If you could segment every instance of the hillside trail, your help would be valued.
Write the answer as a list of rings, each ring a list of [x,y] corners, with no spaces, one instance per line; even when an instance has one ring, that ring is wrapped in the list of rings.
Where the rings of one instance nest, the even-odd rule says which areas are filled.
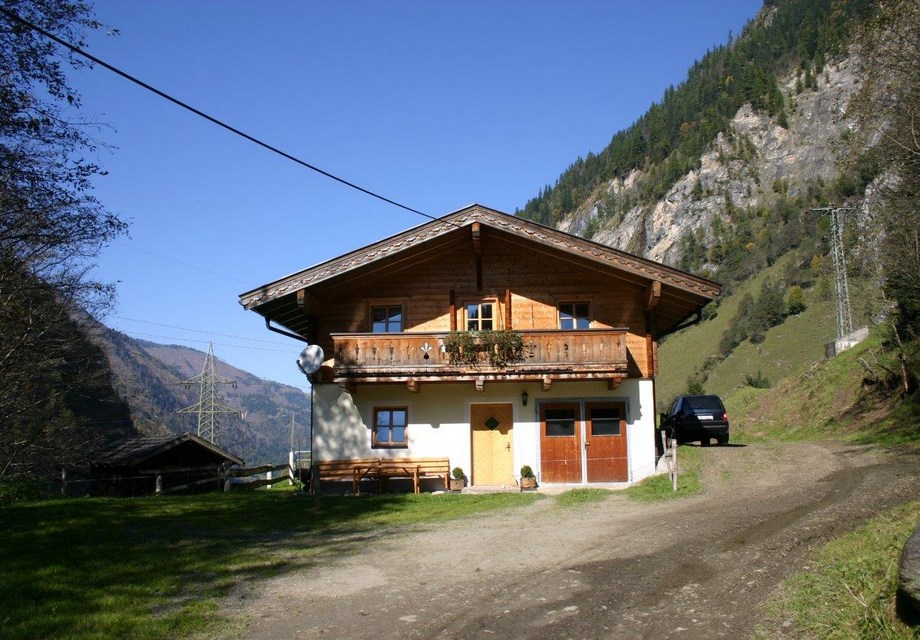
[[[229,596],[225,610],[248,620],[241,637],[270,639],[293,638],[701,638],[749,636],[762,617],[761,605],[784,577],[807,569],[807,551],[853,528],[887,507],[918,497],[920,458],[828,441],[701,448],[704,492],[665,503],[639,504],[618,493],[601,502],[562,508],[550,497],[525,508],[478,516],[461,521],[388,532],[364,538],[347,553],[321,556],[312,566],[242,587]]]

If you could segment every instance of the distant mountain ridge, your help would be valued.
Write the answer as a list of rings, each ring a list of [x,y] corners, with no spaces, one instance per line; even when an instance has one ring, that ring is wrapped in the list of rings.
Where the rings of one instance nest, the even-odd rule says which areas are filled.
[[[206,353],[179,345],[164,345],[134,338],[106,327],[94,333],[94,339],[107,354],[113,376],[112,385],[128,403],[136,430],[143,434],[163,434],[170,432],[197,431],[197,416],[193,414],[178,414],[179,410],[198,402],[198,389],[180,384],[202,372]],[[218,420],[220,428],[218,438],[220,446],[243,458],[247,464],[278,463],[286,461],[292,438],[292,414],[294,448],[309,449],[310,400],[308,395],[299,389],[260,378],[226,363],[215,356],[215,367],[218,375],[235,382],[235,386],[219,384],[218,395],[220,403],[240,410],[241,414],[220,414]]]

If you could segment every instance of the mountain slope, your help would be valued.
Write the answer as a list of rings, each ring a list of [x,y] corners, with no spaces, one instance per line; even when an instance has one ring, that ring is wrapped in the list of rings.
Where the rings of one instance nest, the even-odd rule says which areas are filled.
[[[197,416],[193,414],[178,414],[178,410],[194,405],[198,400],[198,390],[193,385],[190,389],[181,383],[201,373],[206,353],[177,345],[163,345],[132,338],[119,332],[106,328],[99,339],[108,356],[114,375],[114,386],[129,403],[135,427],[142,433],[197,431]],[[218,416],[220,445],[243,458],[249,464],[285,461],[291,445],[292,417],[295,449],[309,449],[309,397],[299,389],[259,378],[215,358],[217,375],[235,382],[235,386],[218,385],[218,402],[239,410],[243,414],[222,414]]]
[[[844,53],[852,26],[870,12],[873,3],[867,0],[767,0],[759,15],[747,24],[739,38],[715,49],[691,66],[686,80],[678,86],[667,88],[660,103],[655,104],[630,127],[614,135],[609,145],[597,155],[589,153],[586,159],[579,158],[556,182],[527,203],[519,215],[547,224],[557,224],[584,202],[597,187],[616,180],[625,181],[636,169],[644,171],[634,196],[640,203],[647,204],[659,200],[680,177],[699,165],[699,160],[719,133],[727,132],[729,120],[746,104],[756,111],[773,117],[785,128],[788,105],[780,91],[779,78],[798,67],[805,73],[800,82],[803,88],[813,88],[816,71],[821,72],[827,60]]]
[[[656,381],[657,408],[663,411],[675,396],[687,392],[690,380],[695,376],[703,382],[706,392],[727,396],[744,387],[746,375],[762,374],[772,383],[805,370],[824,357],[824,345],[835,338],[834,306],[814,289],[806,290],[806,309],[764,332],[763,341],[757,344],[745,340],[725,358],[720,357],[719,346],[722,337],[736,319],[742,299],[747,295],[756,295],[765,282],[780,281],[786,268],[792,261],[792,256],[787,256],[738,287],[736,291],[720,300],[714,317],[668,338],[660,345],[661,372]],[[707,361],[713,361],[708,368]]]
[[[665,91],[662,99],[628,128],[615,134],[607,147],[572,164],[553,185],[543,190],[516,214],[723,282],[724,299],[707,309],[705,322],[664,340],[660,349],[661,372],[656,387],[658,409],[690,386],[729,396],[746,389],[746,376],[776,385],[803,373],[824,357],[824,345],[835,336],[828,214],[819,210],[830,202],[854,207],[844,222],[854,318],[858,325],[883,316],[888,304],[879,298],[879,238],[871,230],[874,204],[889,176],[875,127],[886,122],[868,123],[851,112],[864,88],[870,88],[864,66],[855,54],[854,36],[875,14],[880,3],[870,0],[769,0],[737,39],[715,49],[691,66],[684,82]],[[751,334],[738,329],[768,289],[777,305],[773,318]],[[807,304],[786,316],[792,290]]]
[[[808,210],[862,193],[880,171],[870,154],[857,158],[849,156],[856,120],[846,112],[862,81],[858,61],[849,54],[851,32],[873,9],[872,1],[816,0],[770,0],[736,40],[716,49],[691,66],[686,82],[666,90],[663,98],[629,128],[616,134],[602,153],[577,160],[557,181],[515,213],[612,246],[654,259],[722,281],[729,290],[793,249],[799,252],[802,267],[814,255],[826,255],[827,247],[821,236],[826,220]]]

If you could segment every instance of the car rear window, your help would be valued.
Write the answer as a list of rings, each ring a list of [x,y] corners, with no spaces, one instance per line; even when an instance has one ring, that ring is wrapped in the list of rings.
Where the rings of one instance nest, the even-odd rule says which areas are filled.
[[[685,406],[694,410],[715,411],[724,411],[721,399],[717,396],[691,396],[684,398]]]

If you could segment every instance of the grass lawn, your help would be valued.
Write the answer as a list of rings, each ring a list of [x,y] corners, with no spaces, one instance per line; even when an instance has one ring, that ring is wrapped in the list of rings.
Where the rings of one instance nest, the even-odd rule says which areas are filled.
[[[807,570],[784,581],[778,594],[767,603],[768,619],[757,635],[761,638],[772,638],[774,629],[784,627],[784,636],[833,639],[859,638],[868,640],[920,638],[920,628],[909,628],[896,617],[895,608],[899,556],[904,543],[914,530],[920,517],[920,502],[912,502],[882,513],[864,526],[828,543],[809,560]]]
[[[573,507],[585,504],[604,501],[614,494],[611,490],[595,488],[578,488],[566,491],[556,496],[555,501],[556,505],[562,507]]]
[[[689,496],[700,492],[702,488],[700,477],[701,459],[698,447],[689,447],[681,444],[678,448],[678,490],[674,492],[672,482],[667,474],[652,476],[626,489],[625,492],[630,498],[640,502],[654,502]]]
[[[529,504],[541,496],[530,493],[467,495],[394,495],[324,498],[319,504],[295,492],[275,490],[164,498],[51,500],[19,503],[0,510],[0,638],[132,638],[175,638],[227,629],[218,615],[219,598],[240,581],[283,573],[311,565],[326,553],[344,554],[364,549],[369,535],[384,535],[393,527],[446,521],[481,512]],[[342,538],[341,533],[367,534]]]

